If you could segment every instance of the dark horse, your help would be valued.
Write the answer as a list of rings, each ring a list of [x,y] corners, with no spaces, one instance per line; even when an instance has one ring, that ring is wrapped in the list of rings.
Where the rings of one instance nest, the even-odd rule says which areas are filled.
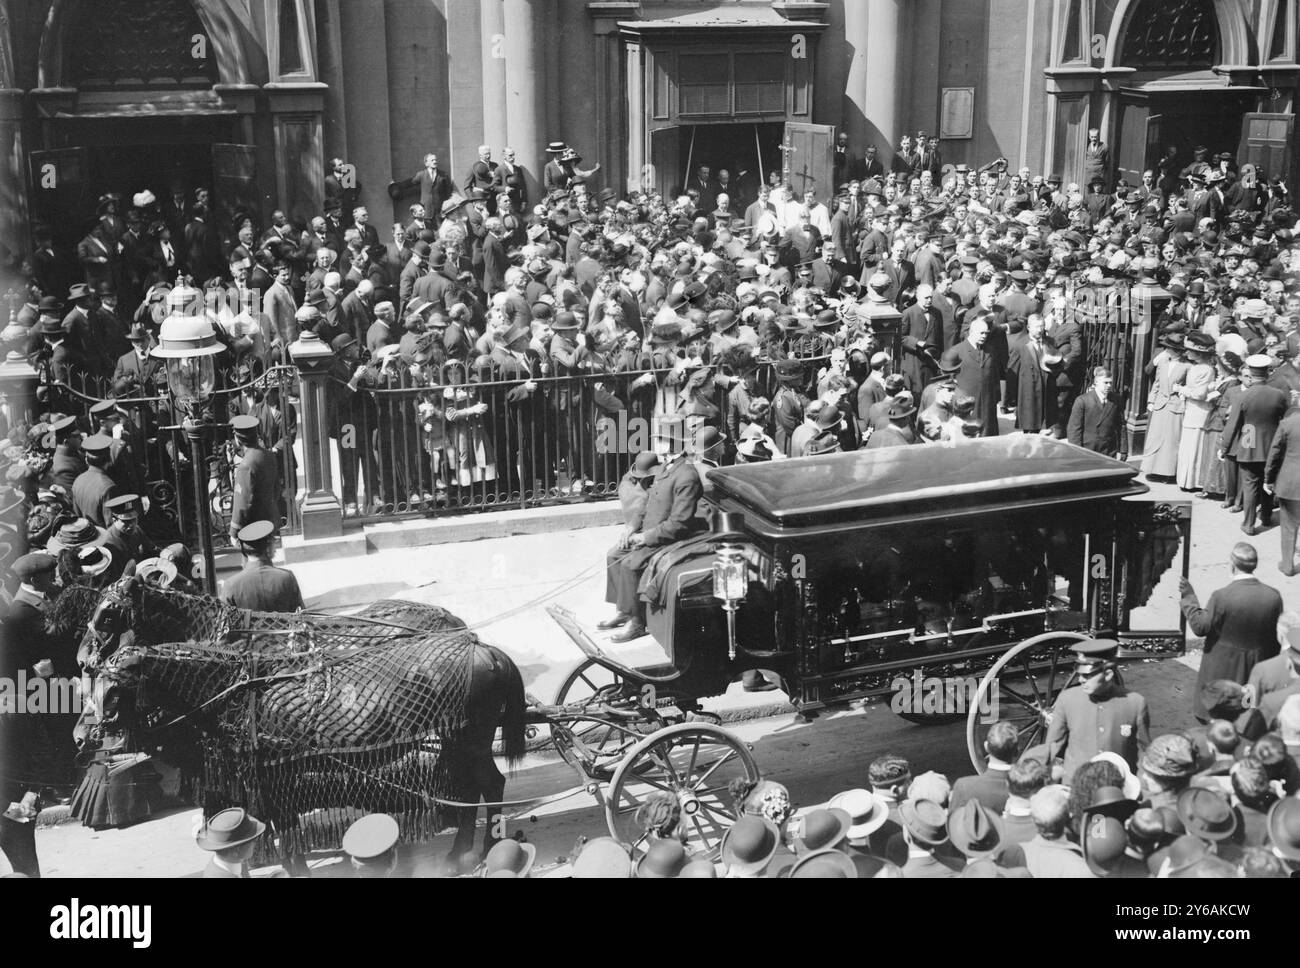
[[[472,865],[477,803],[503,801],[505,781],[491,753],[495,732],[501,728],[503,756],[513,765],[525,751],[525,696],[520,671],[504,652],[483,642],[446,610],[411,602],[381,601],[350,617],[253,613],[209,598],[155,589],[128,577],[94,598],[79,656],[88,673],[102,678],[101,703],[117,712],[115,728],[172,727],[179,723],[197,730],[203,750],[205,811],[236,803],[269,822],[279,839],[281,857],[299,857],[308,847],[337,846],[344,825],[332,807],[398,813],[408,840],[436,833],[438,807],[453,815],[458,829],[448,860],[460,870]],[[92,598],[79,592],[53,610],[52,623],[79,626]],[[491,822],[484,837],[485,852],[496,840]],[[307,819],[305,834],[298,818],[314,811]]]

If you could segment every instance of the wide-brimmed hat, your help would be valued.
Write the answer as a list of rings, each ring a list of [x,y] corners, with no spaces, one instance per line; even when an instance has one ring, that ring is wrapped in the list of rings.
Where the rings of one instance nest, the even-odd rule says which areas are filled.
[[[806,445],[806,455],[813,456],[842,452],[842,446],[837,435],[829,430],[819,433],[809,440]]]
[[[724,835],[721,844],[721,858],[730,871],[741,873],[756,873],[764,868],[775,855],[780,845],[780,833],[775,824],[764,818],[751,815],[742,815]]]
[[[47,543],[47,550],[53,555],[65,550],[80,549],[86,547],[95,547],[103,545],[108,536],[107,530],[96,525],[86,518],[79,518],[74,521],[62,525],[54,536]]]
[[[913,398],[910,393],[901,392],[891,401],[887,417],[892,420],[905,418],[915,413],[917,409]]]
[[[440,210],[440,214],[443,218],[468,204],[470,200],[457,193],[450,196],[447,200],[443,202]]]
[[[888,819],[888,805],[884,798],[869,790],[858,788],[835,795],[828,803],[828,808],[841,810],[850,816],[850,825],[846,834],[850,840],[859,840],[867,837],[885,824]]]
[[[1161,347],[1177,350],[1181,350],[1185,348],[1185,340],[1179,332],[1168,332],[1161,335],[1158,342]]]
[[[566,143],[562,141],[551,141],[546,148],[546,152],[550,154],[561,154],[569,148]]]
[[[206,822],[196,837],[196,843],[202,849],[210,851],[218,851],[246,844],[259,838],[266,831],[266,825],[250,815],[242,808],[235,807],[220,811]]]
[[[737,454],[743,463],[763,462],[770,461],[774,458],[775,454],[767,440],[762,436],[751,436],[742,439],[737,446]]]
[[[806,878],[829,879],[839,878],[854,879],[859,875],[851,857],[838,850],[828,849],[808,853],[799,859],[791,868],[787,876],[791,878]]]
[[[101,544],[83,546],[77,550],[78,566],[83,574],[92,577],[97,577],[107,572],[113,564],[114,557],[112,551],[108,546]]]
[[[1213,337],[1208,334],[1199,331],[1190,333],[1184,338],[1184,347],[1190,351],[1209,355],[1213,355],[1215,350],[1215,342]]]
[[[1189,834],[1208,841],[1218,841],[1230,838],[1238,829],[1238,816],[1226,799],[1215,790],[1202,787],[1189,787],[1179,794],[1176,803],[1177,812]]]
[[[835,847],[848,837],[849,831],[853,824],[852,816],[841,807],[829,807],[825,809],[813,810],[803,816],[795,842],[797,850],[801,855]]]
[[[174,583],[179,574],[176,566],[173,562],[157,557],[151,557],[137,563],[135,575],[148,586],[160,588],[168,588]]]
[[[947,817],[943,807],[931,800],[921,799],[905,801],[899,808],[900,818],[905,828],[916,842],[929,846],[938,846],[948,841]]]
[[[1000,817],[987,809],[978,800],[972,799],[967,801],[947,818],[947,833],[953,844],[964,855],[971,858],[991,857],[1001,846],[1003,841],[1003,829]],[[921,803],[930,801],[915,801]]]
[[[528,843],[521,843],[513,839],[504,839],[495,844],[485,857],[482,876],[487,877],[510,875],[519,878],[526,878],[531,870],[535,861],[537,849],[535,845]]]

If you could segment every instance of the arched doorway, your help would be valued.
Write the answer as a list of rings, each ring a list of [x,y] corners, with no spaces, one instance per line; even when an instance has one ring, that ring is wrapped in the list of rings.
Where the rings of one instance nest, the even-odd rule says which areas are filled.
[[[37,108],[38,149],[29,153],[29,195],[33,219],[51,226],[57,244],[73,245],[95,221],[98,198],[113,192],[129,207],[132,196],[147,189],[161,201],[175,194],[192,202],[201,189],[209,193],[218,223],[229,223],[237,209],[259,210],[260,200],[253,187],[252,115],[254,106],[239,25],[223,0],[55,0],[45,24],[39,57],[40,88],[32,92]]]
[[[1196,147],[1204,147],[1210,156],[1225,152],[1236,154],[1242,138],[1243,119],[1254,110],[1265,90],[1224,69],[1224,64],[1239,67],[1252,61],[1236,13],[1214,0],[1132,0],[1118,11],[1120,30],[1110,50],[1109,72],[1123,74],[1118,86],[1117,165],[1119,178],[1140,185],[1143,170],[1154,166],[1172,148],[1178,171],[1192,163]]]

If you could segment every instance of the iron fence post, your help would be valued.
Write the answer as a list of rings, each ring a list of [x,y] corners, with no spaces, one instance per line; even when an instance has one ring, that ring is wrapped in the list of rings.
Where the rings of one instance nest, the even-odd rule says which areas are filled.
[[[191,418],[186,418],[183,425],[190,449],[192,476],[196,505],[196,520],[202,560],[204,589],[209,596],[217,595],[213,542],[211,528],[211,510],[207,494],[207,485],[210,472],[207,441],[207,433],[212,425],[208,421]]]
[[[305,468],[305,492],[299,504],[303,540],[310,540],[341,535],[343,530],[343,509],[338,497],[334,492],[328,448],[330,439],[325,401],[325,386],[333,356],[331,349],[313,332],[305,330],[289,348],[289,353],[300,375],[299,408],[302,427],[303,456]]]

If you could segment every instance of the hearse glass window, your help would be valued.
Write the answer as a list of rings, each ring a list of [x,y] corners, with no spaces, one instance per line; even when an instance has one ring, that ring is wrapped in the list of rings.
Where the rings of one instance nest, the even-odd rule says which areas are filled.
[[[906,650],[929,651],[947,635],[980,630],[986,621],[1041,628],[1049,613],[1080,613],[1084,610],[1087,534],[1076,524],[1063,526],[1046,521],[984,519],[970,527],[946,527],[874,529],[852,535],[853,550],[841,559],[844,565],[816,581],[819,611],[832,634],[855,636],[909,630],[912,641],[897,637],[874,640],[881,658],[902,658]]]

